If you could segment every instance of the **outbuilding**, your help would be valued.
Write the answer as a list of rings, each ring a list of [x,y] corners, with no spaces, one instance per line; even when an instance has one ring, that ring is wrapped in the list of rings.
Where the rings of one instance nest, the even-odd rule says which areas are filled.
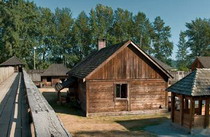
[[[179,81],[168,88],[167,91],[173,92],[172,93],[171,100],[171,119],[174,124],[179,126],[192,132],[197,130],[198,129],[209,129],[209,112],[210,90],[210,69],[203,68],[197,68],[192,72],[188,75]]]
[[[19,60],[21,59],[19,59],[15,56],[14,56],[10,58],[4,62],[0,64],[0,67],[7,67],[11,66],[14,67],[14,71],[17,72],[22,72],[23,65],[25,65]]]
[[[168,71],[164,69],[161,65],[145,52],[138,46],[131,41],[127,41],[114,45],[106,47],[105,41],[100,41],[98,45],[98,50],[89,55],[89,56],[79,63],[68,72],[69,77],[68,80],[63,83],[64,86],[58,86],[57,90],[61,89],[67,85],[69,85],[70,92],[75,92],[76,97],[82,108],[85,112],[86,116],[97,115],[109,115],[130,114],[153,113],[159,112],[164,110],[167,108],[168,100],[168,96],[165,90],[168,86],[168,81],[170,77],[172,77]]]

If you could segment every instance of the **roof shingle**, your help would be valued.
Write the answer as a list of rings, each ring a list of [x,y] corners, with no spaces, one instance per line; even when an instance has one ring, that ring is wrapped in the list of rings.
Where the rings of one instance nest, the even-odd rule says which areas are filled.
[[[186,95],[195,96],[201,96],[210,95],[210,69],[204,68],[197,68],[196,70],[192,72],[188,75],[168,88],[165,90],[172,92]]]
[[[124,41],[124,42],[111,46],[104,48],[98,51],[95,51],[82,61],[79,63],[68,72],[69,75],[72,76],[79,78],[84,78],[94,70],[106,60],[112,55],[119,49],[125,45],[126,45],[127,42],[127,45],[132,44],[132,41]],[[170,73],[167,70],[166,71],[162,65],[155,61],[158,64],[156,64],[161,70],[162,68],[164,72],[167,76],[171,77]],[[144,52],[148,58],[149,58],[154,61],[151,57]],[[142,53],[143,51],[139,48],[138,46],[138,51],[139,49]]]
[[[14,56],[10,58],[4,62],[0,64],[0,66],[12,66],[21,65],[25,65],[15,56]]]
[[[203,66],[205,68],[210,68],[210,57],[206,56],[199,56],[201,57],[197,57],[197,58]]]
[[[66,76],[66,73],[70,70],[63,65],[65,64],[53,64],[49,66],[48,69],[45,70],[43,74],[40,75],[42,76]]]

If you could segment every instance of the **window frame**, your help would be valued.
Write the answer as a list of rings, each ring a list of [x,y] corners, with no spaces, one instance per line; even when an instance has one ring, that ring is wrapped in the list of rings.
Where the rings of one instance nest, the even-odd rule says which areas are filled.
[[[117,100],[128,100],[129,96],[129,84],[126,82],[118,82],[114,83],[114,99]],[[126,92],[126,98],[118,97],[117,96],[117,92],[116,88],[117,90],[117,85],[122,85],[120,87],[124,84],[128,85],[127,86],[127,91],[126,89],[127,94]],[[120,91],[120,97],[121,95],[121,89]]]

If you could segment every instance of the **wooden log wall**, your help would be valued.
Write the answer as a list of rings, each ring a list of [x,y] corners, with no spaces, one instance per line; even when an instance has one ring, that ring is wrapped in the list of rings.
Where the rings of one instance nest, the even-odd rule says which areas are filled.
[[[167,106],[167,92],[165,92],[167,85],[168,79],[164,73],[162,72],[142,54],[133,47],[129,46],[124,49],[115,55],[108,61],[103,65],[99,67],[91,74],[86,78],[87,91],[88,113],[106,112],[125,111],[133,111],[164,108]],[[115,99],[115,83],[124,83],[128,84],[128,97],[123,99]]]
[[[14,73],[14,67],[0,67],[0,83],[4,81]]]
[[[26,91],[29,105],[33,122],[34,126],[35,136],[38,137],[71,137],[71,135],[64,127],[62,123],[57,116],[55,112],[49,104],[32,81],[28,74],[27,74],[25,70],[23,70],[24,84],[25,82]]]

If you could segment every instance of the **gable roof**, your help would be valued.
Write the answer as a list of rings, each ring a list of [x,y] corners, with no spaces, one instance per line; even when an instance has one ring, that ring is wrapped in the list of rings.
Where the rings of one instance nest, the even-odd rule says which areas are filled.
[[[40,75],[42,76],[66,76],[66,73],[70,70],[63,65],[65,64],[53,64],[49,66],[48,69],[45,70],[43,74]]]
[[[197,57],[197,58],[204,68],[210,68],[210,57],[206,56],[201,56]]]
[[[0,66],[12,66],[21,65],[25,65],[15,56],[14,56],[10,58],[4,62],[0,64]]]
[[[68,72],[68,74],[75,77],[80,78],[82,79],[86,77],[97,68],[101,65],[116,52],[120,49],[124,47],[127,47],[128,45],[132,45],[136,48],[144,55],[154,64],[165,74],[169,77],[172,77],[170,73],[166,70],[159,64],[152,59],[148,54],[143,51],[136,45],[131,41],[128,41],[104,48],[98,51],[95,51],[82,61],[79,63]]]
[[[172,67],[165,63],[161,61],[156,58],[151,56],[152,59],[154,60],[166,70],[169,71],[173,68]]]
[[[185,77],[168,88],[165,90],[170,91],[176,93],[187,95],[194,96],[199,96],[210,95],[210,69],[204,68],[197,68],[197,69],[189,74]]]

